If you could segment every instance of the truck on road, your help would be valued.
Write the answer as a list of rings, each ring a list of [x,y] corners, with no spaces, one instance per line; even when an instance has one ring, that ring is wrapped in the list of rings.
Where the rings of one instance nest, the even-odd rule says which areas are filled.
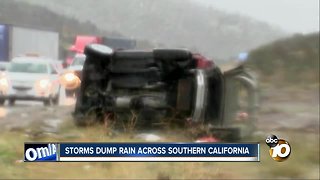
[[[0,61],[8,61],[13,58],[22,55],[29,53],[34,53],[54,59],[59,59],[59,33],[57,32],[24,27],[16,26],[17,25],[1,24],[0,22]]]
[[[87,35],[77,35],[75,38],[74,44],[72,44],[68,50],[68,54],[66,58],[66,62],[68,66],[69,65],[72,64],[73,58],[74,58],[76,54],[83,54],[86,45],[91,44],[102,44],[116,50],[121,49],[125,50],[134,49],[136,46],[136,41],[132,39],[125,38],[111,37],[106,37]]]

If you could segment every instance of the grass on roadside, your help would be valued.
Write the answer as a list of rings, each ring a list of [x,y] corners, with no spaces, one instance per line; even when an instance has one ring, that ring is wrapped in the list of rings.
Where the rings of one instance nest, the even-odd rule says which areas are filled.
[[[40,142],[132,142],[141,141],[128,134],[121,134],[111,138],[102,126],[97,126],[82,128],[76,128],[71,121],[66,121],[61,127],[59,135],[55,136],[47,135],[36,139],[21,132],[11,132],[5,131],[0,138],[0,178],[29,178],[33,179],[40,178],[83,178],[87,179],[98,178],[133,178],[137,179],[148,178],[146,179],[163,178],[177,178],[188,179],[192,178],[205,179],[241,178],[252,179],[265,177],[266,178],[319,178],[319,136],[313,133],[285,132],[273,132],[276,134],[281,133],[284,137],[282,138],[290,137],[288,140],[292,148],[292,152],[291,156],[287,161],[279,163],[272,160],[268,153],[268,149],[264,142],[260,137],[253,138],[254,141],[259,141],[261,145],[261,162],[257,163],[253,162],[240,162],[236,163],[224,162],[144,162],[89,162],[47,163],[27,163],[21,162],[23,155],[23,143],[35,141]],[[176,136],[166,135],[166,141],[179,141]],[[188,141],[181,136],[180,142]]]

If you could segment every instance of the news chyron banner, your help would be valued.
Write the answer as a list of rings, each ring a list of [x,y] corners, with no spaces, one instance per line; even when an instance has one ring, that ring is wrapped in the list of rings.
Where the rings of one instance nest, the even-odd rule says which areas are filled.
[[[197,162],[202,161],[200,162],[227,161],[235,162],[237,161],[242,162],[244,161],[259,162],[259,154],[260,148],[258,143],[40,143],[34,144],[30,143],[26,143],[24,153],[24,162],[40,162],[38,161],[46,162],[50,161],[57,162],[89,162],[93,161],[110,162],[171,162]]]

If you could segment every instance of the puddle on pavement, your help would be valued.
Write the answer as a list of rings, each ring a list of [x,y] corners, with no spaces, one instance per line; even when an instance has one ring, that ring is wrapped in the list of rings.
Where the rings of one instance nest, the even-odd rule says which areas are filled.
[[[60,119],[47,119],[45,120],[44,121],[42,127],[41,125],[41,130],[42,130],[47,133],[57,133],[59,130],[59,126],[62,122],[62,120]]]

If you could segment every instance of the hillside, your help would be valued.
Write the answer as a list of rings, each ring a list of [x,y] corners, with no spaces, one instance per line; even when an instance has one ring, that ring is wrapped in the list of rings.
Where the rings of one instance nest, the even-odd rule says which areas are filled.
[[[150,41],[160,47],[184,47],[196,50],[210,57],[223,58],[228,58],[239,53],[256,47],[263,44],[284,36],[283,32],[268,25],[268,24],[245,17],[240,17],[236,15],[227,14],[218,10],[208,7],[199,5],[196,1],[184,0],[163,0],[159,1],[149,0],[122,0],[118,1],[112,0],[97,1],[79,0],[61,0],[57,1],[45,0],[19,0],[33,4],[40,5],[60,14],[68,16],[84,22],[90,22],[102,29],[111,32],[117,32],[129,37]]]
[[[284,83],[288,83],[301,84],[313,82],[314,83],[319,83],[319,33],[313,33],[306,35],[295,35],[289,38],[282,39],[266,45],[260,47],[254,50],[250,53],[248,61],[248,65],[250,66],[262,76],[260,77],[266,81],[272,81],[278,84]]]
[[[50,10],[50,9],[43,7],[30,4],[26,2],[15,1],[11,0],[0,0],[0,24],[10,24],[38,29],[42,29],[54,31],[59,32],[60,36],[60,58],[64,58],[66,51],[74,41],[74,37],[78,34],[82,34],[103,35],[113,37],[126,37],[118,32],[114,31],[100,30],[96,25],[89,21],[80,21],[75,18],[62,15]],[[146,41],[138,41],[138,48],[147,48],[154,46]]]

